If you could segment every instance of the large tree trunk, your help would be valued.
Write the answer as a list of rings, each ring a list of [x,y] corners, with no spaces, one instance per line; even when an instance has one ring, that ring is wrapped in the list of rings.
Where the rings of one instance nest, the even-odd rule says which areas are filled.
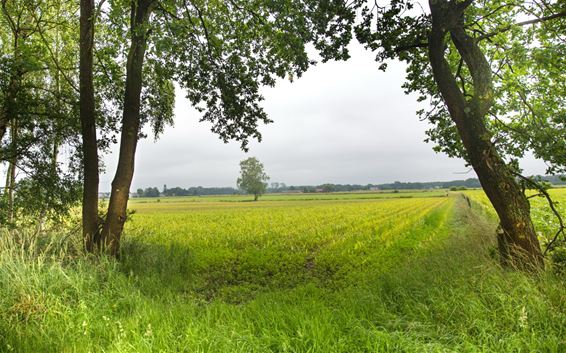
[[[429,40],[429,54],[435,80],[452,118],[455,123],[471,164],[478,176],[484,190],[499,216],[501,229],[498,240],[501,259],[504,265],[530,270],[544,266],[541,250],[530,216],[530,204],[518,185],[510,168],[500,156],[491,140],[492,136],[486,125],[485,118],[493,103],[493,90],[490,66],[474,39],[467,35],[463,26],[463,13],[473,0],[460,3],[436,0],[430,0],[433,24]],[[474,92],[473,98],[467,101],[458,86],[457,82],[445,57],[445,40],[448,33],[471,73],[473,82]]]
[[[113,182],[107,216],[102,235],[106,250],[110,255],[118,256],[121,235],[126,217],[127,205],[129,197],[129,191],[134,171],[135,154],[138,140],[140,120],[140,110],[142,83],[142,72],[148,33],[146,26],[149,21],[149,17],[153,0],[139,0],[132,5],[131,44],[128,55],[123,115],[119,157],[117,170]]]
[[[20,85],[24,72],[21,66],[21,59],[20,40],[25,37],[25,33],[22,29],[20,21],[14,21],[8,9],[6,0],[1,0],[1,10],[3,15],[11,30],[13,55],[15,67],[12,67],[10,75],[9,82],[4,98],[4,104],[0,110],[0,142],[2,141],[11,122],[15,119],[18,92],[20,88]],[[10,159],[0,155],[0,161],[4,161]]]
[[[80,17],[80,112],[83,158],[83,187],[82,210],[82,230],[85,249],[89,252],[95,251],[98,246],[98,189],[99,185],[98,150],[96,131],[96,119],[93,74],[94,16],[94,0],[81,0]]]
[[[7,219],[10,224],[14,221],[14,193],[16,182],[16,169],[18,160],[17,156],[18,140],[18,124],[16,118],[13,118],[11,123],[10,130],[11,146],[10,150],[11,156],[9,160],[9,165],[6,185],[7,187],[6,191],[7,203]]]
[[[17,98],[24,72],[20,63],[21,58],[20,43],[21,38],[19,24],[10,24],[13,40],[13,57],[15,66],[11,68],[10,80],[5,95],[4,104],[0,112],[0,143],[7,132],[8,126],[10,129],[10,143],[7,156],[0,155],[0,161],[8,161],[8,167],[5,188],[5,195],[7,206],[7,219],[10,223],[14,221],[14,191],[16,180],[16,172],[18,157],[18,103]],[[6,18],[10,18],[5,1],[2,4],[2,13]]]
[[[7,114],[3,113],[5,112],[0,112],[0,142],[2,141],[4,137],[8,127],[8,123]],[[0,161],[4,159],[3,158],[0,154]]]
[[[16,101],[20,83],[24,74],[20,67],[16,67],[12,69],[9,83],[4,98],[4,103],[0,110],[0,143],[4,138],[5,136],[11,121],[14,121],[17,113]],[[20,55],[18,45],[19,41],[17,31],[14,35],[14,58]],[[10,158],[0,154],[0,161],[10,160]],[[9,153],[16,153],[15,149]]]

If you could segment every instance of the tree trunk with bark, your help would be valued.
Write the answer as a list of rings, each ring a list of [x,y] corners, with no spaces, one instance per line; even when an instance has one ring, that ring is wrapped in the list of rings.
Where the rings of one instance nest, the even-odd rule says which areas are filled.
[[[8,86],[5,93],[4,100],[4,104],[0,110],[0,142],[3,140],[11,122],[16,119],[17,109],[17,97],[24,72],[21,66],[21,58],[20,41],[26,38],[25,30],[22,29],[23,24],[19,21],[15,21],[12,17],[8,9],[6,0],[2,0],[0,4],[2,14],[7,23],[10,28],[12,38],[13,60],[14,58],[13,65],[15,65],[11,70]],[[0,161],[10,159],[0,155]]]
[[[128,55],[127,64],[125,92],[119,157],[117,170],[113,181],[107,216],[102,235],[106,251],[111,255],[118,256],[121,236],[126,218],[127,205],[129,197],[129,191],[134,171],[135,154],[139,136],[143,62],[147,44],[149,17],[152,12],[153,0],[138,0],[132,4],[131,23],[131,43]]]
[[[13,22],[6,7],[5,0],[2,4],[2,12],[4,16],[9,22],[12,34],[13,64],[11,71],[9,83],[5,95],[5,100],[0,113],[0,141],[1,143],[9,127],[10,131],[10,143],[7,156],[4,155],[0,156],[0,161],[8,161],[8,167],[5,186],[5,195],[7,206],[7,220],[11,223],[14,219],[14,192],[16,181],[16,172],[18,157],[18,100],[17,98],[24,72],[21,66],[21,57],[20,42],[22,38],[20,23]]]
[[[10,117],[8,114],[7,108],[5,105],[0,112],[0,142],[3,140],[5,135],[6,135],[6,131],[8,131],[8,126],[10,121]],[[4,157],[0,155],[0,160],[4,160]],[[6,97],[6,101],[8,101],[10,97]],[[10,89],[8,89],[9,93]]]
[[[512,171],[500,155],[491,139],[492,135],[486,125],[486,116],[494,101],[491,68],[476,41],[465,32],[463,22],[464,11],[474,0],[470,0],[460,3],[443,0],[431,0],[432,28],[429,38],[429,55],[435,81],[458,131],[471,163],[485,192],[499,216],[501,233],[497,235],[502,264],[528,270],[542,268],[544,264],[538,240],[530,215],[530,204],[516,181]],[[445,39],[449,36],[466,64],[472,77],[474,91],[473,97],[467,101],[462,93],[445,57]]]
[[[99,245],[99,237],[97,233],[98,225],[98,189],[99,185],[98,148],[96,130],[96,119],[93,77],[93,61],[94,27],[95,14],[94,9],[94,0],[81,0],[80,7],[80,111],[83,157],[83,187],[82,210],[82,231],[85,250],[89,252],[96,251]]]
[[[7,114],[4,113],[6,112],[0,112],[0,141],[2,141],[4,137],[8,127],[8,123],[9,119],[7,119]],[[0,154],[0,160],[3,160],[2,156]]]
[[[10,150],[11,156],[9,160],[9,165],[6,185],[7,187],[6,192],[7,202],[7,206],[8,210],[7,215],[8,222],[11,223],[14,221],[14,193],[16,182],[16,171],[18,159],[17,155],[18,141],[18,123],[16,118],[14,117],[11,122],[10,127],[10,133],[11,145]]]
[[[19,69],[15,68],[11,76],[5,95],[5,102],[0,112],[0,141],[2,141],[10,125],[10,122],[14,120],[15,109],[16,101],[16,97],[19,87],[19,83],[24,73]],[[17,52],[17,41],[14,48]],[[0,158],[0,160],[4,160],[4,158]],[[17,37],[15,40],[18,41]]]

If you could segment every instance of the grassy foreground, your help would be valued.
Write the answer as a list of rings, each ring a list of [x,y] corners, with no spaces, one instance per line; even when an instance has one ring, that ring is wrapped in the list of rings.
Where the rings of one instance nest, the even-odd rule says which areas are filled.
[[[2,234],[0,249],[0,352],[487,352],[566,352],[566,278],[546,273],[534,278],[501,269],[493,258],[493,223],[478,202],[469,207],[461,196],[432,197],[388,199],[286,200],[251,203],[216,200],[132,204],[137,212],[127,231],[123,257],[119,263],[109,259],[86,259],[74,255],[72,248],[62,249],[58,240],[45,252],[31,251],[41,246],[31,239],[25,248]]]

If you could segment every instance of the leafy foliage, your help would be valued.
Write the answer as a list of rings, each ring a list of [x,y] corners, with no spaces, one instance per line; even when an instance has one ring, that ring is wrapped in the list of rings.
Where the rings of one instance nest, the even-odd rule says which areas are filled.
[[[513,162],[530,152],[547,163],[549,175],[566,171],[566,111],[564,70],[566,51],[563,35],[566,24],[564,3],[559,1],[530,2],[516,1],[473,1],[471,6],[467,9],[463,20],[465,29],[480,45],[492,68],[495,91],[495,104],[489,112],[488,122],[493,135],[490,137],[504,157]],[[436,143],[435,150],[457,157],[468,159],[456,130],[433,79],[426,49],[431,27],[430,13],[422,8],[419,3],[411,0],[393,0],[383,6],[358,3],[362,8],[362,21],[355,27],[358,40],[377,53],[376,60],[381,63],[380,69],[385,69],[387,60],[398,59],[407,63],[407,75],[404,87],[407,93],[417,93],[419,101],[427,101],[431,109],[419,111],[421,118],[429,121],[433,126],[428,132],[427,140]],[[452,42],[447,41],[447,57],[464,95],[468,100],[473,97],[472,78],[466,66],[456,51]]]
[[[1,208],[4,217],[7,212],[36,217],[39,222],[47,215],[65,214],[78,198],[79,194],[76,171],[80,146],[76,138],[78,126],[78,98],[76,83],[78,72],[74,64],[76,59],[77,26],[72,22],[77,5],[63,1],[52,1],[32,0],[19,2],[1,1],[2,11],[0,18],[2,37],[0,41],[0,124],[9,130],[9,134],[3,134],[0,143],[0,162],[8,165],[11,170],[4,194],[8,207]],[[61,160],[62,150],[68,158]]]
[[[257,124],[271,122],[260,104],[263,99],[259,89],[263,85],[273,86],[278,78],[292,79],[299,76],[315,63],[307,54],[306,43],[313,43],[324,60],[349,58],[346,46],[350,39],[354,12],[341,1],[330,0],[320,1],[307,0],[303,1],[292,0],[272,1],[257,0],[244,2],[240,0],[202,2],[204,1],[184,1],[181,7],[175,1],[161,2],[155,11],[154,26],[154,44],[151,49],[153,60],[168,61],[176,79],[185,90],[190,101],[203,115],[202,120],[212,123],[212,130],[225,142],[232,139],[241,142],[242,148],[246,151],[250,138],[262,139]],[[167,50],[171,51],[166,55],[162,54]]]

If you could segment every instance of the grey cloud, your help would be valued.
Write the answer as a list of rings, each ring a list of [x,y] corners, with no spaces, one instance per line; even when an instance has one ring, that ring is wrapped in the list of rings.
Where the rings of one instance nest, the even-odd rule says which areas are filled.
[[[400,87],[404,77],[404,67],[399,63],[392,63],[387,73],[378,71],[372,54],[354,44],[350,61],[319,64],[293,83],[281,80],[275,88],[265,88],[263,105],[274,123],[260,127],[263,137],[263,143],[251,142],[249,155],[257,156],[264,164],[272,180],[289,184],[352,183],[378,183],[396,181],[425,181],[458,179],[476,176],[472,173],[464,175],[456,174],[467,170],[463,162],[432,152],[432,146],[424,143],[426,123],[418,121],[415,112],[419,107],[414,97],[405,95]],[[210,132],[210,125],[199,122],[199,115],[184,98],[183,92],[178,91],[177,98],[175,127],[167,128],[160,140],[147,139],[140,142],[136,162],[136,171],[132,188],[152,186],[235,186],[239,161],[247,157],[236,142],[225,144]],[[108,171],[101,179],[101,190],[108,190],[116,161],[116,153],[105,158]],[[541,163],[530,158],[526,162],[528,172],[535,173],[545,172]]]

